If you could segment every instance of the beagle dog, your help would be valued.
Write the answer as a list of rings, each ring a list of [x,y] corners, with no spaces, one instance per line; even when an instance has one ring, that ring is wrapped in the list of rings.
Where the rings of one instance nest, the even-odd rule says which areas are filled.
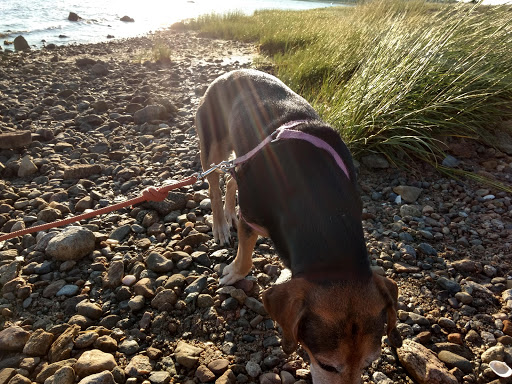
[[[230,237],[230,226],[237,226],[239,240],[237,255],[233,262],[224,269],[221,284],[230,285],[245,277],[252,267],[252,252],[259,234],[270,237],[284,265],[291,270],[292,280],[271,287],[263,293],[263,303],[268,313],[282,327],[282,349],[291,354],[299,344],[307,351],[314,384],[342,384],[361,383],[361,370],[380,355],[382,337],[386,332],[391,346],[400,347],[402,340],[396,328],[398,287],[395,282],[372,271],[366,247],[362,225],[362,203],[358,192],[355,169],[348,149],[337,133],[323,121],[311,106],[276,77],[256,70],[236,70],[220,76],[208,88],[195,116],[203,170],[228,159],[232,151],[242,162],[235,161],[233,171],[227,177],[224,207],[218,172],[210,173],[207,177],[213,214],[213,232],[216,242],[227,243]],[[236,212],[236,192],[238,188],[239,216]]]

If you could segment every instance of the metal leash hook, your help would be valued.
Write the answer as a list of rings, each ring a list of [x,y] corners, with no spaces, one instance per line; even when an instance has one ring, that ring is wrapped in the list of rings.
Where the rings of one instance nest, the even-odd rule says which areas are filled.
[[[208,176],[211,173],[217,171],[217,170],[227,174],[236,166],[233,160],[226,160],[216,164],[212,164],[208,170],[204,171],[195,173],[194,175],[199,181],[199,179],[204,180],[204,178]]]

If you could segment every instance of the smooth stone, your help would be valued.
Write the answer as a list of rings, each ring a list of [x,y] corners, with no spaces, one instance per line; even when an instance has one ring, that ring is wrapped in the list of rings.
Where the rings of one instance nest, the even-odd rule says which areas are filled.
[[[50,240],[46,249],[46,253],[55,260],[61,261],[72,260],[79,260],[94,250],[95,246],[95,237],[92,231],[82,227],[68,227]]]

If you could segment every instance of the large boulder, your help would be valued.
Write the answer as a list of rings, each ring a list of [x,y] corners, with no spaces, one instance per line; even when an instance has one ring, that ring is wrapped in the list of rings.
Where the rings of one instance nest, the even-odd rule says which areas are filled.
[[[14,47],[16,51],[24,51],[29,50],[31,49],[28,43],[24,37],[20,35],[21,36],[17,36],[14,40]]]
[[[70,21],[74,21],[75,22],[80,20],[82,18],[79,16],[74,12],[70,12],[68,16],[68,20]]]

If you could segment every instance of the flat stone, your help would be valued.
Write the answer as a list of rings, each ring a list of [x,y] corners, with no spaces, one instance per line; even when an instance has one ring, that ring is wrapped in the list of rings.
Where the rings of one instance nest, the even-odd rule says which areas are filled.
[[[400,361],[408,373],[420,384],[457,384],[458,380],[451,374],[433,352],[424,346],[409,339],[405,339],[401,348],[397,349],[397,353]]]
[[[473,370],[471,362],[465,358],[454,353],[447,351],[442,351],[438,353],[438,358],[448,366],[448,368],[452,368],[456,367],[463,371],[464,373],[468,374],[472,372]]]
[[[0,149],[13,149],[25,147],[31,145],[32,141],[31,131],[23,131],[21,132],[8,132],[0,134]]]
[[[102,170],[101,166],[97,164],[92,165],[82,164],[78,164],[69,167],[64,170],[63,178],[66,180],[75,179],[87,179],[91,176],[96,174],[100,174]]]
[[[503,345],[497,345],[492,347],[488,349],[482,353],[481,358],[484,363],[488,363],[494,360],[504,361],[505,355],[505,350]]]

